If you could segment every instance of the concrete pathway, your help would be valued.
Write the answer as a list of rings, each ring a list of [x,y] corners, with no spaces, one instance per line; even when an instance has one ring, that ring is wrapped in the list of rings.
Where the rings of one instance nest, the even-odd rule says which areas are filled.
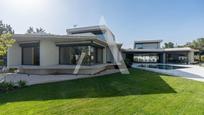
[[[188,68],[173,69],[171,70],[160,69],[152,68],[141,67],[137,67],[137,64],[134,64],[133,67],[136,68],[142,69],[155,72],[166,74],[176,76],[182,77],[188,79],[199,81],[204,82],[204,67],[203,67],[196,65],[180,65],[170,64],[168,65],[180,66],[184,66]]]
[[[21,80],[23,80],[27,82],[27,85],[42,84],[44,83],[55,82],[67,80],[71,80],[85,78],[96,77],[104,75],[111,74],[119,72],[119,70],[114,69],[112,70],[107,70],[96,75],[35,75],[19,74],[12,73],[8,74],[1,74],[0,77],[0,82],[4,82],[3,81],[16,83]]]

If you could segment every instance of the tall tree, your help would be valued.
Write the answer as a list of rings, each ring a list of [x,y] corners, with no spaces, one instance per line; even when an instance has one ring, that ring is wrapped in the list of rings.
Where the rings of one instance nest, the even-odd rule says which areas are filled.
[[[11,26],[7,24],[3,24],[3,23],[0,19],[0,36],[2,34],[11,33],[9,34],[14,34],[14,31]]]
[[[16,40],[12,39],[12,34],[8,33],[6,34],[1,34],[0,37],[0,56],[5,56],[7,53],[8,48],[12,46],[13,43],[14,45],[15,41]]]
[[[12,34],[14,34],[14,31],[11,26],[7,24],[3,24],[2,20],[1,22],[0,20],[0,56],[5,56],[7,53],[8,48],[12,46],[12,45],[15,41],[16,40],[12,39]]]
[[[164,42],[164,48],[174,48],[174,43],[170,42],[166,42],[165,44]]]
[[[204,50],[204,38],[198,38],[198,39],[193,41],[191,47],[195,49],[198,49],[199,51],[199,59],[201,62],[201,57],[202,53]]]
[[[41,28],[42,27],[34,29],[33,27],[29,27],[26,33],[29,34],[42,33],[46,33],[45,29]]]
[[[192,42],[187,42],[186,44],[182,45],[177,45],[176,47],[180,48],[187,47],[194,48],[192,46]]]
[[[204,38],[198,38],[198,39],[193,41],[192,43],[192,47],[196,49],[203,50],[204,50]]]
[[[34,30],[33,27],[29,27],[29,30],[28,28],[27,33],[31,34],[36,32]]]
[[[46,31],[44,29],[40,27],[41,28],[36,28],[36,33],[46,33]]]

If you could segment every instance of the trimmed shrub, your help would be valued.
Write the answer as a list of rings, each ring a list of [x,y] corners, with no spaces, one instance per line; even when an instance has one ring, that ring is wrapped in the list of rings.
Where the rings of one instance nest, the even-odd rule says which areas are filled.
[[[127,67],[127,68],[131,68],[132,64],[132,61],[129,59],[127,58],[124,60]]]
[[[26,86],[26,81],[21,80],[17,82],[19,88],[20,87],[21,88]]]
[[[10,68],[9,71],[11,73],[15,73],[17,69],[18,68]]]
[[[0,91],[6,92],[14,89],[15,87],[14,83],[12,82],[4,82],[0,83]]]

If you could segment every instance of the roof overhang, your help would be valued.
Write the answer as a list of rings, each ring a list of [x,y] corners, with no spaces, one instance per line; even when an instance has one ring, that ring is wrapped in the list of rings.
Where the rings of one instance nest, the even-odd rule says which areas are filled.
[[[135,43],[161,43],[163,41],[161,40],[140,40],[138,41],[133,42]]]
[[[188,52],[193,51],[193,52],[197,51],[197,50],[187,47],[185,48],[174,48],[160,49],[123,49],[122,51],[126,53],[151,53],[152,52],[157,53],[158,51],[158,53],[173,52]]]
[[[97,37],[95,36],[87,36],[71,35],[42,35],[26,34],[15,34],[14,36],[13,34],[13,39],[15,39],[17,43],[34,43],[38,42],[42,40],[50,40],[56,42],[56,44],[63,43],[61,44],[68,43],[66,44],[74,43],[81,44],[90,42],[88,43],[91,43],[96,44],[102,46],[107,46],[107,43],[104,41],[97,39]]]
[[[156,53],[161,53],[165,51],[162,49],[123,49],[123,52],[130,53],[142,53],[146,52],[151,53],[152,52],[153,53],[158,52]]]
[[[177,52],[188,51],[186,52],[195,51],[193,52],[198,51],[189,47],[185,47],[183,48],[167,48],[163,50],[166,52]]]
[[[98,32],[96,31],[100,32],[99,31],[102,33],[109,31],[107,32],[110,32],[115,38],[115,35],[113,33],[107,26],[103,25],[98,25],[96,26],[91,26],[83,27],[79,27],[68,29],[66,29],[66,31],[68,35],[71,34],[83,33],[87,33],[88,31],[88,33],[93,32]]]

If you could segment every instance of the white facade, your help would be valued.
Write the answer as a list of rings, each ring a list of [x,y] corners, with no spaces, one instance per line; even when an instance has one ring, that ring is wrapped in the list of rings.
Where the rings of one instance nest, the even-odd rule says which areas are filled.
[[[12,37],[17,41],[8,51],[8,58],[7,56],[8,64],[7,62],[8,68],[18,68],[19,72],[26,73],[42,74],[55,73],[68,73],[72,72],[76,65],[79,60],[80,53],[85,53],[84,59],[82,62],[84,67],[80,68],[84,71],[78,73],[90,73],[92,74],[97,73],[105,69],[106,66],[110,66],[115,64],[115,62],[110,51],[109,46],[107,42],[107,31],[111,33],[111,37],[115,43],[115,36],[107,27],[103,26],[93,26],[91,27],[85,27],[69,29],[67,31],[67,35],[62,35],[40,34],[16,34]],[[104,66],[99,66],[99,68],[95,68],[94,65],[106,65]]]
[[[10,49],[9,47],[7,58],[7,60],[8,64],[7,62],[8,67],[13,66],[18,66],[22,64],[22,50],[18,43],[17,43],[13,44],[13,45]]]
[[[61,46],[65,45],[69,46],[72,45],[77,46],[81,44],[82,44],[83,47],[83,44],[96,45],[96,47],[101,47],[102,51],[99,50],[101,53],[97,55],[97,59],[101,59],[103,64],[107,63],[107,61],[114,62],[111,58],[110,59],[111,55],[109,52],[109,48],[106,42],[98,39],[97,38],[96,36],[91,36],[73,35],[42,35],[22,34],[17,34],[19,35],[14,35],[14,40],[15,38],[16,42],[8,51],[8,56],[7,58],[8,62],[7,64],[9,68],[15,67],[20,67],[26,65],[34,65],[32,64],[23,64],[23,57],[25,58],[26,56],[22,54],[23,50],[27,52],[23,54],[28,53],[28,58],[30,59],[25,61],[31,61],[34,63],[37,61],[33,61],[34,57],[33,58],[35,52],[33,48],[26,49],[26,50],[22,48],[29,47],[33,47],[31,46],[25,46],[28,45],[37,45],[39,54],[37,59],[39,59],[37,66],[47,67],[50,66],[60,65],[60,56],[59,51]],[[29,52],[29,51],[29,50],[33,52]]]
[[[189,64],[194,63],[194,51],[190,51],[188,54],[188,58]]]
[[[59,47],[56,46],[55,41],[49,40],[41,40],[40,43],[40,66],[47,66],[58,65],[59,63]]]

